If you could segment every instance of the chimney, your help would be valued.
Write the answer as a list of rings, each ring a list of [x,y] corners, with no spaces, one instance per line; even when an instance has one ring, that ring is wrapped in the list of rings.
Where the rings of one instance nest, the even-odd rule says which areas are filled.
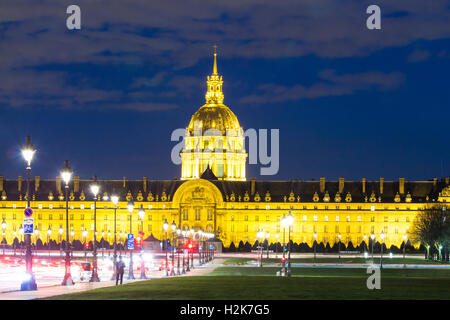
[[[382,177],[380,177],[380,194],[383,194],[383,190],[384,178]]]
[[[35,176],[35,192],[37,192],[39,188],[40,182],[40,176]]]
[[[251,180],[251,195],[254,195],[255,193],[255,177],[252,177]]]
[[[433,186],[436,187],[437,185],[437,183],[438,179],[436,178],[434,178],[433,181]]]
[[[79,188],[80,178],[79,176],[75,176],[74,179],[74,191],[75,193],[79,192]]]
[[[344,185],[344,178],[339,178],[339,193],[341,194],[343,193]]]
[[[124,175],[123,180],[123,188],[126,188],[126,178]]]
[[[399,192],[400,194],[404,194],[404,178],[399,178]]]
[[[446,185],[449,185],[450,181],[450,178],[448,177],[446,177],[445,180]]]
[[[4,177],[2,176],[0,176],[0,191],[3,191],[4,179]]]
[[[22,176],[19,176],[18,179],[18,190],[20,193],[22,186]]]
[[[56,188],[58,193],[60,194],[62,193],[61,188],[61,178],[62,177],[58,176],[56,178]]]
[[[321,177],[320,180],[320,191],[322,194],[325,190],[325,177]]]
[[[366,192],[366,179],[364,178],[362,178],[362,193],[365,194]]]
[[[147,178],[145,175],[143,178],[143,189],[145,193],[147,190]]]

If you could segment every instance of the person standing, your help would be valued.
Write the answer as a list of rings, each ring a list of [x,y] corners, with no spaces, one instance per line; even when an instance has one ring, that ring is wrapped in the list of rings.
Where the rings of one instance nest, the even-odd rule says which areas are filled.
[[[120,278],[120,282],[121,286],[123,282],[123,277],[125,268],[125,264],[123,261],[121,256],[120,255],[119,260],[116,265],[116,271],[117,269],[116,276],[116,287],[118,284]]]

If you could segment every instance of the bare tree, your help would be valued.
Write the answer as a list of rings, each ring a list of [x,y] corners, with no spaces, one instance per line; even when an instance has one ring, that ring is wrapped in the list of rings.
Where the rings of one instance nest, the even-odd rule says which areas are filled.
[[[425,208],[424,210],[417,214],[409,233],[410,239],[417,243],[418,242],[426,246],[427,251],[427,258],[430,258],[430,247],[437,251],[441,260],[448,261],[448,253],[450,246],[450,210],[444,205],[433,205]]]

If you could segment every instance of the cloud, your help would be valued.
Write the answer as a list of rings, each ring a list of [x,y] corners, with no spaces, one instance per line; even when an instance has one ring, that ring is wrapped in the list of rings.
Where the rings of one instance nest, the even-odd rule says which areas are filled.
[[[407,61],[410,62],[419,62],[423,61],[428,60],[431,55],[429,51],[425,50],[415,50],[417,51],[413,51],[409,56],[408,54]]]
[[[450,11],[447,0],[433,0],[433,6],[422,0],[401,0],[395,1],[379,0],[377,4],[382,8],[382,30],[370,31],[365,27],[366,9],[371,1],[339,0],[286,0],[282,1],[262,0],[231,1],[169,0],[165,1],[121,0],[78,0],[82,16],[82,30],[68,31],[65,23],[67,2],[56,0],[31,1],[2,0],[0,7],[0,76],[0,101],[2,105],[16,108],[33,105],[51,106],[57,108],[80,108],[103,104],[109,105],[118,98],[124,99],[124,105],[143,102],[134,100],[138,95],[152,97],[151,103],[172,104],[171,96],[187,97],[204,79],[183,78],[182,71],[195,65],[210,52],[212,44],[218,43],[220,54],[228,58],[273,59],[311,55],[330,58],[367,56],[383,48],[405,46],[417,40],[436,40],[450,37]],[[72,65],[100,65],[115,68],[126,66],[137,70],[145,68],[156,71],[148,76],[140,74],[117,90],[91,85],[103,74],[93,75],[82,88],[70,81]],[[349,94],[349,84],[340,83],[338,87],[323,82],[310,87],[297,86],[283,89],[292,97],[308,97]],[[384,84],[373,84],[382,90]],[[53,66],[45,71],[41,66]],[[28,70],[39,70],[37,74]]]
[[[302,85],[284,86],[273,84],[265,84],[260,86],[257,94],[253,94],[242,98],[239,102],[251,104],[276,103],[290,101],[296,101],[304,99],[312,99],[333,96],[337,96],[350,95],[358,91],[365,90],[392,90],[396,88],[404,82],[404,75],[397,72],[385,73],[374,71],[361,73],[338,75],[332,70],[325,70],[319,73],[319,78],[323,80],[308,87]]]

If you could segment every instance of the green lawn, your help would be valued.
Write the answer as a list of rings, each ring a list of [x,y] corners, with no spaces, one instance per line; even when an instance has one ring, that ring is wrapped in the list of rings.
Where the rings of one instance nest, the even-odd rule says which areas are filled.
[[[132,283],[118,287],[112,287],[54,297],[49,299],[178,299],[197,300],[208,299],[248,299],[252,300],[269,299],[450,299],[450,270],[405,270],[405,276],[399,269],[382,269],[381,290],[367,290],[366,281],[368,275],[365,268],[338,269],[328,268],[294,268],[292,278],[283,278],[273,276],[280,268],[221,267],[204,276],[154,279],[149,281]]]
[[[352,257],[332,258],[323,257],[315,259],[313,258],[291,258],[291,263],[358,263],[362,263],[367,264],[371,263],[372,259],[370,258],[367,259],[359,257]],[[417,258],[395,258],[383,257],[383,264],[442,264],[442,262],[428,260]],[[256,264],[257,260],[254,258],[229,258],[223,264],[245,264],[252,261]],[[278,255],[278,258],[271,258],[267,259],[265,255],[263,258],[263,264],[272,264],[281,263],[281,255]],[[380,258],[374,258],[374,263],[379,264],[380,262]]]

